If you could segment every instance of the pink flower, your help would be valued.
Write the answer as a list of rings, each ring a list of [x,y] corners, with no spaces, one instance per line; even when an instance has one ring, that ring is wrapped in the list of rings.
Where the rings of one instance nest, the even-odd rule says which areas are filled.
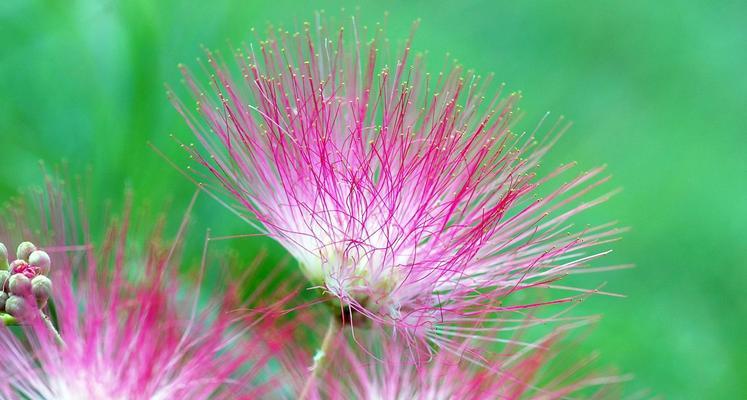
[[[556,399],[577,398],[580,391],[595,398],[607,398],[619,388],[618,383],[625,378],[591,373],[587,371],[592,360],[588,359],[569,366],[558,373],[556,364],[561,348],[559,340],[564,336],[560,330],[539,339],[532,349],[509,345],[506,349],[511,355],[496,359],[484,358],[465,347],[455,354],[444,352],[436,353],[428,364],[413,364],[409,346],[397,341],[384,341],[366,346],[374,353],[363,352],[360,347],[346,345],[346,341],[341,335],[337,337],[336,345],[332,350],[325,372],[312,382],[312,387],[305,399],[415,400],[461,399],[465,400],[498,399]],[[298,354],[286,360],[286,369],[292,372],[295,365],[304,365],[303,356]],[[297,388],[307,384],[303,370],[289,376],[289,381],[295,381]],[[476,356],[480,358],[480,362],[470,359]]]
[[[437,75],[427,74],[420,56],[412,60],[409,40],[397,60],[383,56],[390,51],[378,30],[371,39],[364,28],[330,32],[324,24],[297,34],[283,33],[235,52],[235,68],[231,67],[218,55],[208,52],[206,69],[210,70],[210,88],[205,88],[182,66],[186,84],[195,97],[197,115],[173,94],[173,103],[189,124],[202,149],[184,146],[219,184],[208,186],[214,196],[252,224],[255,218],[262,230],[282,244],[297,260],[308,280],[339,300],[340,315],[355,322],[355,314],[392,327],[409,338],[444,345],[460,338],[489,337],[495,332],[475,328],[500,318],[495,312],[514,312],[544,304],[571,301],[575,296],[564,296],[543,302],[503,303],[511,293],[530,287],[552,287],[556,280],[606,252],[592,249],[618,232],[608,225],[576,230],[569,218],[607,199],[608,195],[579,201],[606,180],[600,168],[578,174],[562,184],[552,183],[574,164],[562,166],[541,177],[536,173],[538,165],[565,127],[555,123],[542,141],[533,134],[514,133],[517,94],[504,97],[491,89],[490,80],[455,65]]]
[[[19,316],[23,334],[19,335],[0,325],[0,351],[3,361],[3,378],[0,382],[0,399],[164,399],[254,399],[274,389],[267,377],[260,374],[273,352],[262,341],[254,340],[251,327],[236,324],[238,302],[232,298],[232,292],[202,307],[198,306],[199,291],[179,284],[174,274],[178,256],[179,238],[171,247],[165,246],[157,236],[140,245],[128,241],[129,217],[125,216],[121,225],[113,222],[99,246],[69,246],[73,241],[82,239],[74,233],[79,225],[69,217],[66,200],[52,192],[45,208],[53,215],[48,222],[54,227],[44,237],[49,245],[45,249],[51,256],[50,277],[54,285],[51,298],[52,306],[39,308],[28,303],[36,311]],[[262,318],[249,323],[254,330],[272,322],[272,309],[258,311]],[[3,237],[18,235],[12,231]]]

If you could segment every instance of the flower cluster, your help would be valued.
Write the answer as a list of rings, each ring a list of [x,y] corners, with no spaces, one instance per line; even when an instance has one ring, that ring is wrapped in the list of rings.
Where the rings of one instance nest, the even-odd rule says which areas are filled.
[[[24,319],[36,308],[41,309],[45,306],[52,292],[52,281],[48,278],[51,262],[49,255],[45,252],[37,249],[33,243],[23,241],[18,247],[16,260],[8,265],[8,255],[6,246],[0,242],[0,312],[4,312],[18,319]]]
[[[426,364],[413,363],[412,348],[402,341],[392,340],[379,340],[380,335],[362,334],[358,339],[367,343],[354,343],[340,330],[328,338],[331,344],[325,348],[324,360],[318,352],[310,353],[299,347],[287,344],[276,356],[283,366],[281,380],[290,386],[283,398],[318,400],[326,399],[333,400],[352,399],[373,400],[520,399],[556,399],[579,398],[615,398],[622,378],[592,370],[593,358],[567,360],[563,358],[568,352],[560,352],[561,348],[568,345],[568,330],[555,330],[534,340],[531,347],[513,343],[505,348],[505,355],[497,356],[487,351],[476,352],[467,346],[463,346],[454,353],[442,351],[434,354]],[[292,342],[292,338],[286,331],[271,334],[275,338]],[[320,318],[313,313],[303,312],[301,318],[312,323]],[[308,370],[305,366],[325,364],[321,370]],[[517,332],[517,337],[527,332]]]
[[[455,351],[463,340],[494,337],[497,331],[489,329],[500,317],[550,303],[569,302],[591,290],[562,287],[554,282],[608,251],[596,247],[613,239],[619,230],[609,225],[576,229],[569,218],[607,199],[609,194],[586,198],[592,190],[606,181],[602,167],[568,177],[566,183],[553,183],[574,166],[568,163],[541,177],[535,172],[565,126],[555,123],[542,141],[533,134],[516,132],[514,118],[518,95],[491,94],[490,80],[456,65],[435,76],[425,72],[422,57],[413,57],[409,40],[396,60],[380,59],[387,52],[381,33],[358,29],[333,31],[323,24],[296,34],[281,32],[254,46],[236,49],[233,68],[218,54],[206,52],[211,86],[206,87],[185,67],[181,67],[186,85],[191,91],[197,107],[187,106],[176,94],[170,97],[202,146],[184,146],[204,169],[196,175],[214,196],[284,246],[295,257],[310,283],[332,297],[345,324],[366,319],[391,328],[411,343],[430,344]],[[510,296],[520,290],[539,287],[576,291],[543,301],[513,302]]]
[[[8,328],[0,327],[0,350],[3,354],[4,374],[0,386],[0,399],[64,400],[95,399],[222,399],[255,398],[272,389],[270,377],[260,377],[259,372],[270,358],[272,350],[262,342],[251,340],[253,329],[262,329],[263,324],[272,324],[272,305],[262,309],[262,315],[251,314],[238,318],[232,313],[241,306],[228,289],[223,296],[214,296],[206,305],[198,306],[200,295],[174,277],[173,265],[179,261],[176,249],[181,244],[178,237],[169,248],[156,235],[142,245],[132,245],[127,215],[123,224],[112,221],[101,245],[65,243],[76,237],[68,232],[69,227],[87,226],[87,221],[78,221],[59,207],[53,220],[55,237],[44,237],[50,242],[49,255],[28,242],[19,245],[17,259],[8,265],[5,246],[0,245],[1,266],[10,266],[10,271],[0,271],[4,282],[2,295],[10,295],[5,302],[5,312],[16,318],[2,318],[6,324],[20,324],[24,334],[21,338]],[[62,193],[52,192],[47,204],[69,204]],[[15,232],[1,232],[15,224],[5,221],[0,225],[0,236],[16,237]],[[32,314],[27,311],[43,309],[49,303],[54,312]],[[48,277],[53,259],[55,267],[51,272],[55,282],[54,291]],[[130,268],[138,272],[139,278],[132,278]]]
[[[445,352],[435,355],[427,366],[418,367],[411,362],[407,347],[395,342],[385,342],[380,350],[381,362],[372,361],[370,355],[357,351],[353,348],[342,346],[341,353],[332,361],[332,365],[310,397],[320,399],[404,400],[409,399],[427,400],[456,399],[468,400],[537,398],[554,399],[569,398],[582,390],[601,385],[603,390],[607,388],[606,384],[614,382],[616,378],[600,377],[588,377],[574,381],[567,377],[567,382],[560,379],[540,387],[544,373],[543,369],[551,362],[554,355],[550,350],[557,338],[553,335],[543,340],[538,348],[507,360],[495,361],[479,366],[464,359]],[[341,381],[338,374],[340,370],[349,371],[349,378]]]
[[[200,286],[208,266],[209,233],[205,241],[196,288],[180,280],[182,235],[189,219],[185,215],[175,239],[163,241],[161,223],[146,240],[130,232],[130,202],[122,219],[110,221],[105,236],[92,239],[85,211],[76,209],[64,193],[48,182],[46,196],[29,202],[38,208],[38,228],[27,229],[30,206],[10,207],[16,221],[0,213],[0,239],[31,240],[46,246],[41,251],[30,241],[21,242],[11,263],[6,246],[0,242],[0,315],[5,325],[20,325],[20,330],[0,326],[0,347],[5,373],[0,382],[0,399],[294,399],[561,399],[616,382],[616,378],[581,373],[575,366],[554,377],[548,371],[563,332],[589,321],[546,306],[567,304],[595,291],[555,283],[567,274],[588,270],[589,262],[609,252],[601,247],[620,232],[611,224],[576,229],[570,218],[610,197],[591,193],[606,180],[602,167],[563,178],[575,164],[561,166],[542,176],[539,165],[566,126],[559,121],[543,136],[516,130],[517,94],[492,93],[490,80],[455,64],[436,76],[429,74],[407,40],[398,58],[381,60],[390,51],[380,29],[331,30],[322,22],[295,35],[281,31],[258,45],[236,50],[233,68],[218,54],[208,52],[209,89],[184,66],[181,70],[196,103],[195,111],[170,91],[172,100],[201,146],[184,146],[201,167],[195,171],[202,189],[242,218],[282,244],[298,263],[298,271],[269,266],[284,282],[276,286],[267,279],[247,290],[241,287],[246,278],[234,279],[209,296],[201,296]],[[307,299],[293,285],[292,273],[303,274],[314,299],[290,308],[289,300]],[[531,326],[557,322],[548,335],[526,334]],[[262,297],[269,291],[280,295],[278,303]]]

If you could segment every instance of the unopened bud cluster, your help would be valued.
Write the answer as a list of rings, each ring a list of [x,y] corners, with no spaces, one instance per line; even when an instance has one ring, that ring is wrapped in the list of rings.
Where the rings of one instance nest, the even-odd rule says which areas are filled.
[[[50,257],[46,252],[37,249],[32,242],[23,242],[18,246],[15,261],[9,262],[7,249],[4,244],[0,243],[0,312],[5,312],[20,320],[36,307],[43,309],[52,293],[52,281],[46,276],[49,272],[51,263]]]

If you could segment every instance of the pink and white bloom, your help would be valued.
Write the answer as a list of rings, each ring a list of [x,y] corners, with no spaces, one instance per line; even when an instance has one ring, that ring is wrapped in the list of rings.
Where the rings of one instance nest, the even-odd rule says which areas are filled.
[[[560,360],[563,334],[561,329],[539,339],[533,348],[517,346],[505,349],[513,355],[495,360],[485,357],[479,364],[463,356],[472,351],[465,347],[455,354],[448,352],[439,352],[426,364],[412,363],[411,349],[404,343],[396,341],[385,341],[366,345],[372,354],[358,346],[349,346],[341,334],[337,337],[336,344],[332,349],[325,372],[311,381],[312,388],[304,398],[311,400],[323,399],[330,400],[354,399],[369,400],[437,400],[460,399],[466,400],[525,399],[609,398],[620,388],[618,384],[624,378],[590,372],[593,357],[569,365]],[[289,380],[296,383],[299,388],[309,384],[304,370],[290,375]],[[286,369],[292,373],[295,365],[305,365],[301,355],[286,357]],[[564,365],[564,369],[558,370],[556,363]]]
[[[175,276],[178,251],[173,247],[164,247],[156,236],[139,246],[128,240],[129,217],[120,226],[114,221],[99,245],[69,246],[82,238],[74,234],[78,227],[66,208],[69,204],[58,194],[52,194],[42,211],[52,214],[49,222],[36,226],[19,223],[2,223],[3,239],[35,232],[49,245],[44,248],[51,257],[52,303],[21,321],[22,335],[0,325],[0,352],[3,362],[3,377],[0,381],[0,399],[58,400],[107,399],[115,400],[160,399],[255,399],[273,389],[268,377],[261,376],[262,369],[272,354],[262,341],[252,340],[251,330],[236,323],[236,302],[229,296],[221,297],[204,307],[198,307],[199,292],[178,284]],[[255,323],[257,329],[264,323],[271,323],[269,317]],[[55,337],[55,324],[63,343]],[[90,238],[84,236],[83,242],[91,243]]]
[[[494,335],[474,326],[487,325],[503,311],[521,311],[544,303],[508,304],[503,302],[510,293],[530,287],[553,287],[553,282],[606,252],[592,249],[617,233],[608,225],[579,230],[569,221],[572,216],[605,200],[609,196],[579,200],[607,179],[599,168],[570,177],[564,184],[553,183],[574,164],[562,166],[541,177],[536,174],[538,165],[565,127],[555,123],[540,142],[531,134],[513,132],[517,96],[491,90],[490,80],[455,65],[437,75],[428,74],[420,57],[412,58],[409,40],[397,59],[384,57],[389,51],[379,31],[367,39],[367,30],[356,28],[330,32],[324,24],[296,34],[281,33],[235,52],[232,67],[219,56],[208,51],[206,68],[210,74],[210,87],[204,87],[194,75],[182,66],[184,78],[196,101],[196,111],[172,94],[173,103],[189,124],[200,146],[184,145],[207,172],[209,192],[250,223],[259,222],[259,228],[288,248],[309,280],[339,300],[341,313],[354,320],[353,312],[392,327],[409,338],[444,345],[454,339]],[[548,302],[569,302],[574,296],[564,296]],[[201,184],[205,175],[195,172]]]

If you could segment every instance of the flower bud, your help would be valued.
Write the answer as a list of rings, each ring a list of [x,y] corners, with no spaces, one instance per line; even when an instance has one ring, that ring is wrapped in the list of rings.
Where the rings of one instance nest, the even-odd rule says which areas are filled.
[[[8,268],[8,255],[6,246],[2,243],[0,241],[0,269],[7,270]]]
[[[8,282],[9,290],[11,294],[21,296],[30,294],[31,290],[31,281],[28,277],[20,273],[11,275]]]
[[[28,302],[24,298],[19,296],[11,295],[5,302],[5,309],[7,313],[19,319],[23,319],[30,312],[30,308]]]
[[[17,249],[17,259],[20,260],[28,261],[30,254],[37,250],[36,246],[30,242],[22,242]]]
[[[36,299],[37,303],[40,308],[44,306],[52,293],[52,284],[51,280],[47,277],[43,275],[39,275],[34,278],[31,282],[32,288],[32,293]]]
[[[9,298],[8,294],[4,292],[0,292],[0,312],[4,312],[7,299]]]
[[[18,259],[10,263],[9,268],[9,272],[12,274],[17,272],[20,270],[24,270],[26,265],[27,265],[25,261],[23,260]]]
[[[3,291],[7,289],[6,285],[8,280],[10,276],[10,272],[5,270],[0,270],[0,291]]]
[[[49,255],[45,251],[37,250],[31,253],[28,260],[30,264],[39,268],[42,274],[48,274],[50,269],[51,261]]]
[[[39,270],[37,267],[29,265],[26,261],[22,260],[14,260],[10,265],[10,271],[9,271],[11,275],[20,274],[24,274],[27,278],[31,279],[37,275],[38,275]]]

